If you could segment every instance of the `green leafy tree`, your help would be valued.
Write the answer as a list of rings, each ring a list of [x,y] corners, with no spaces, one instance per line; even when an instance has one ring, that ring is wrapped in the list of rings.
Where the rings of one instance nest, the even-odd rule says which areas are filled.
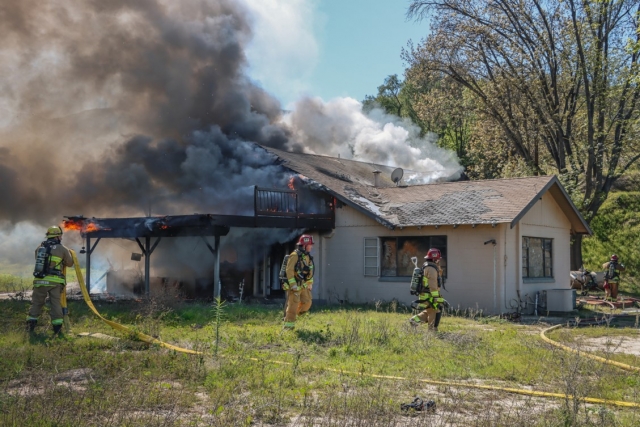
[[[407,15],[417,19],[430,18],[431,32],[421,45],[407,53],[410,68],[418,67],[447,76],[472,95],[483,118],[491,122],[501,135],[495,142],[504,144],[502,149],[516,156],[534,173],[558,173],[589,223],[596,216],[616,180],[638,161],[638,99],[640,92],[638,85],[638,16],[640,0],[568,0],[564,1],[538,0],[413,0]],[[574,268],[581,264],[581,236],[575,236],[571,262]]]

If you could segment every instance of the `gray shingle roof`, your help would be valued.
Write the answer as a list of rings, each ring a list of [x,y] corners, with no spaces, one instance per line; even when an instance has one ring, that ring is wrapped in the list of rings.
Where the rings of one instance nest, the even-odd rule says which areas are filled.
[[[279,158],[283,166],[320,184],[341,201],[359,210],[390,228],[410,226],[509,223],[513,226],[545,192],[549,191],[572,223],[572,231],[581,234],[592,234],[590,229],[571,201],[556,176],[546,176],[506,179],[448,182],[418,185],[397,186],[389,179],[394,167],[310,154],[292,153],[264,147]],[[374,170],[381,171],[378,188],[374,186]],[[416,173],[411,171],[405,171],[405,176]]]

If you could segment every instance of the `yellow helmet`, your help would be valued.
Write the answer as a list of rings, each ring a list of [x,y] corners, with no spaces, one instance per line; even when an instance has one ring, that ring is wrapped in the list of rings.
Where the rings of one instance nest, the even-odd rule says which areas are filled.
[[[61,237],[63,233],[61,228],[58,226],[52,226],[48,228],[46,235],[47,238],[60,237]]]

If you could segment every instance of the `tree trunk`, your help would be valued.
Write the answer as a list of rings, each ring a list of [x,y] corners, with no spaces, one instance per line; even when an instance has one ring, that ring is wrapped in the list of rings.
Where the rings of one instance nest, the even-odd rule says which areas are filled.
[[[575,271],[581,268],[583,263],[582,260],[582,241],[583,235],[579,234],[575,234],[571,236],[570,267],[571,271]]]

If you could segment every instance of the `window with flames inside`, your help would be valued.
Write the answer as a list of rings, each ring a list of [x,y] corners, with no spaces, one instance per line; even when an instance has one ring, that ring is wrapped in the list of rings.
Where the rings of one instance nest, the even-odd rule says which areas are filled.
[[[415,237],[381,237],[364,239],[364,276],[410,278],[415,267],[410,258],[417,257],[419,268],[426,262],[424,258],[430,248],[438,248],[443,256],[440,263],[445,278],[447,274],[447,236],[417,236]]]

